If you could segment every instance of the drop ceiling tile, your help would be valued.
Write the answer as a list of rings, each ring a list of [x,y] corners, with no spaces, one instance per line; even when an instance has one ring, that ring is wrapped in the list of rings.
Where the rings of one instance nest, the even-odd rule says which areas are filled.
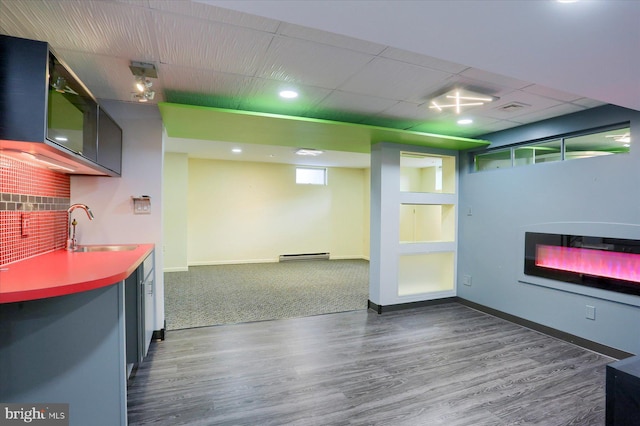
[[[565,102],[572,102],[577,100],[581,98],[580,96],[565,92],[557,90],[534,84],[521,89],[524,92],[530,93],[549,98]]]
[[[155,0],[149,0],[149,7],[165,12],[200,19],[204,19],[267,32],[275,33],[281,21],[266,18],[255,15],[243,13],[234,10],[217,7],[196,0],[192,1],[177,1]]]
[[[394,105],[397,101],[366,95],[341,91],[336,90],[330,93],[315,109],[327,111],[328,110],[335,110],[344,113],[356,113],[364,115],[378,114]]]
[[[477,80],[457,74],[458,75],[453,75],[449,78],[441,81],[438,85],[433,87],[431,92],[422,99],[426,102],[428,102],[432,99],[456,88],[461,89],[468,90],[499,98],[507,95],[515,91],[515,89],[492,82]]]
[[[489,104],[482,108],[482,115],[493,118],[500,119],[512,120],[521,116],[526,114],[530,114],[553,107],[561,104],[561,102],[556,100],[516,90],[501,98],[496,101]],[[506,105],[517,104],[524,106],[518,109],[502,110]]]
[[[421,104],[403,101],[400,101],[393,105],[389,108],[385,110],[382,114],[386,116],[400,118],[408,118],[414,120],[422,120],[427,116],[428,112],[425,105]]]
[[[591,108],[603,105],[606,103],[592,99],[586,98],[581,98],[571,102],[574,104],[585,107],[586,108]]]
[[[308,41],[288,37],[276,36],[271,45],[264,63],[256,75],[268,79],[297,83],[333,89],[342,84],[346,79],[361,69],[372,59],[371,55],[355,52],[349,50]]]
[[[307,27],[303,27],[298,25],[282,22],[278,31],[279,34],[286,36],[305,40],[327,45],[346,49],[373,55],[379,55],[386,47],[386,46],[375,43],[341,35]]]
[[[195,68],[162,63],[164,64],[160,64],[158,73],[164,87],[172,90],[183,91],[200,92],[206,94],[216,93],[221,95],[239,98],[247,93],[247,88],[254,79],[253,77],[237,74],[218,72],[205,69]]]
[[[262,61],[273,36],[265,32],[224,24],[153,11],[154,26],[163,30],[157,34],[161,62],[169,64],[253,76]]]
[[[294,89],[298,91],[299,95],[296,99],[281,99],[278,94],[282,89],[291,89],[290,85],[284,82],[260,78],[254,78],[244,92],[238,108],[244,110],[301,116],[305,115],[307,111],[311,109],[330,94],[330,90],[312,86],[297,85]]]
[[[543,120],[576,112],[584,110],[585,108],[574,104],[568,103],[556,105],[543,109],[520,115],[516,117],[516,121],[520,121],[526,123],[530,123]]]
[[[370,117],[363,121],[364,124],[368,124],[385,127],[390,127],[403,129],[407,129],[415,126],[424,121],[428,113],[423,105],[404,101],[400,101],[378,114]]]
[[[531,83],[516,79],[488,72],[475,68],[469,68],[459,74],[462,76],[467,78],[497,85],[514,89],[520,89],[531,85]]]
[[[468,66],[439,59],[392,47],[388,47],[379,55],[386,58],[387,58],[420,66],[453,74],[457,74],[469,68]]]
[[[0,33],[18,37],[29,38],[29,31],[22,25],[21,20],[17,17],[21,14],[16,15],[16,9],[4,4],[6,0],[0,0]]]
[[[147,10],[118,3],[102,1],[94,2],[83,2],[52,0],[44,2],[3,2],[2,8],[24,27],[27,33],[20,36],[49,42],[56,49],[76,50],[118,57],[151,59],[155,53],[155,45],[148,31],[149,18]]]
[[[135,84],[134,77],[129,69],[130,61],[124,58],[114,58],[109,56],[99,55],[83,52],[62,49],[57,51],[59,56],[78,77],[94,96],[101,99],[105,99],[125,101],[131,101],[131,93],[135,91],[134,84]],[[162,92],[157,86],[152,88],[158,93]]]
[[[430,92],[432,87],[450,76],[449,74],[415,65],[392,60],[385,58],[377,57],[339,88],[345,91],[375,96],[388,99],[421,102],[426,94]]]

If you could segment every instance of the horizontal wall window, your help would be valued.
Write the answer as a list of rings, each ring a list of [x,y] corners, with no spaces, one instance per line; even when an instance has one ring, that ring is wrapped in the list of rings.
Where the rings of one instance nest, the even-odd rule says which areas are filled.
[[[327,185],[327,168],[305,167],[296,167],[296,184],[324,185]]]
[[[521,144],[506,148],[502,148],[473,154],[474,171],[482,171],[522,166],[543,163],[625,153],[629,153],[631,144],[630,127],[626,126],[604,130],[583,133],[569,136],[552,138],[542,141]]]

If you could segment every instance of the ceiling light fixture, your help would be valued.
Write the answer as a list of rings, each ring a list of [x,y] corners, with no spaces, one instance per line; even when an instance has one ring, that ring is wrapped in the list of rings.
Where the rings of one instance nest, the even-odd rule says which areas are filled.
[[[286,99],[293,99],[298,97],[298,93],[296,91],[290,90],[284,90],[280,92],[279,91],[279,96]]]
[[[302,148],[295,151],[296,156],[297,155],[304,156],[318,156],[322,154],[323,152],[322,150],[312,149]]]
[[[240,148],[233,148],[231,151],[234,153],[242,153],[242,149]]]
[[[460,114],[463,107],[480,106],[484,105],[486,103],[496,100],[497,98],[479,93],[458,89],[454,89],[431,100],[430,109],[435,109],[441,112],[445,109],[450,108],[455,109],[456,114]]]
[[[154,99],[155,95],[155,91],[150,88],[154,85],[150,79],[158,77],[155,65],[150,63],[138,62],[132,61],[130,65],[130,69],[135,78],[135,87],[137,92],[132,93],[132,99],[141,102],[147,102]]]
[[[457,124],[461,125],[465,125],[472,124],[473,122],[473,120],[471,119],[461,119],[457,121]]]

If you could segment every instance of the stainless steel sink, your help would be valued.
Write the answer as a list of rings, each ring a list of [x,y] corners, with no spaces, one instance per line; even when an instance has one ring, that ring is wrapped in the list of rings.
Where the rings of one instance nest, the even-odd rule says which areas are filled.
[[[79,246],[73,251],[78,252],[103,252],[124,251],[128,251],[135,250],[139,245],[87,245],[85,246]]]

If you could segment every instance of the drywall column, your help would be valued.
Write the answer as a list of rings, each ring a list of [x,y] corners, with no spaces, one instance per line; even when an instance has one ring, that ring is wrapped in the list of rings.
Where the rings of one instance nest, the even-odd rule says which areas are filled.
[[[389,305],[395,303],[397,292],[397,278],[398,274],[397,265],[399,234],[399,215],[400,149],[391,144],[381,143],[372,146],[371,155],[370,254],[370,278],[369,301],[379,306]]]

